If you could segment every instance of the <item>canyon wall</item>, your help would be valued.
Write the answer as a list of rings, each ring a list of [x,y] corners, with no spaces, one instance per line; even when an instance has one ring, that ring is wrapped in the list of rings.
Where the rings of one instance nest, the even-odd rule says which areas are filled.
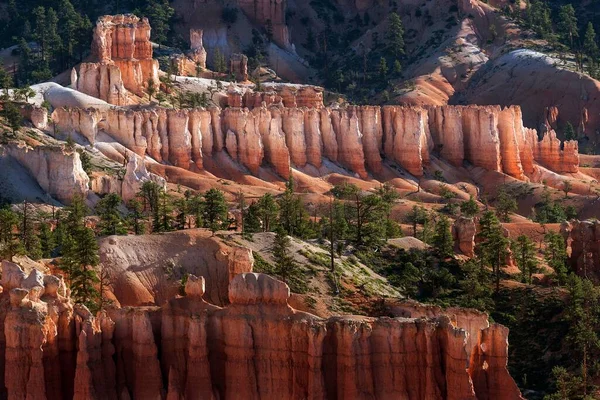
[[[92,143],[101,129],[140,156],[147,154],[160,162],[166,162],[185,169],[198,170],[203,169],[203,158],[224,150],[237,162],[256,175],[260,166],[272,166],[279,175],[287,177],[291,167],[302,168],[309,164],[320,169],[324,157],[363,178],[381,172],[384,160],[398,165],[416,177],[422,176],[431,156],[437,156],[456,166],[468,165],[505,173],[523,181],[532,174],[536,162],[558,173],[578,172],[579,159],[576,142],[560,142],[553,131],[548,131],[540,141],[535,130],[524,128],[519,107],[502,108],[495,106],[447,106],[426,108],[402,106],[297,107],[268,106],[262,101],[261,106],[249,109],[238,107],[199,109],[177,109],[130,107],[114,107],[107,110],[58,108],[51,117],[62,132],[79,131]],[[294,95],[294,103],[301,101]]]
[[[51,196],[68,205],[75,196],[86,197],[89,190],[89,178],[83,169],[79,153],[75,151],[71,151],[59,146],[38,146],[33,148],[21,143],[12,143],[0,146],[0,156],[7,156],[11,157],[28,170],[43,190]]]
[[[237,0],[238,5],[244,12],[254,23],[265,26],[269,25],[272,31],[273,40],[276,44],[285,49],[292,49],[290,36],[288,28],[286,24],[286,6],[287,0]]]
[[[158,73],[159,68],[158,61],[152,58],[153,52],[150,40],[151,26],[146,18],[141,19],[131,14],[126,15],[104,16],[98,19],[94,32],[92,44],[92,61],[80,64],[79,69],[72,72],[71,85],[76,90],[116,105],[127,105],[135,102],[130,94],[143,97],[149,81],[153,81],[156,88],[159,84]]]
[[[506,369],[507,329],[497,325],[471,327],[476,336],[455,325],[459,320],[443,316],[428,318],[376,318],[349,316],[324,319],[295,310],[288,305],[290,293],[287,285],[266,275],[248,273],[235,276],[229,286],[229,306],[221,308],[205,302],[205,279],[190,276],[185,287],[186,297],[174,297],[164,307],[114,308],[93,317],[85,307],[73,304],[65,295],[61,279],[34,271],[27,276],[17,265],[4,261],[2,265],[2,293],[0,297],[0,385],[7,398],[84,399],[236,399],[282,398],[287,399],[372,399],[401,398],[410,400],[431,399],[484,399],[513,400],[522,398]],[[469,350],[468,340],[475,346]]]

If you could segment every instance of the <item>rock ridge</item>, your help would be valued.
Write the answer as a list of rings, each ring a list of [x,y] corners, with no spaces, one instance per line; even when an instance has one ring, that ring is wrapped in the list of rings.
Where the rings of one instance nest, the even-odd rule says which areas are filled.
[[[113,107],[105,110],[69,108],[58,108],[51,117],[61,131],[78,131],[92,143],[100,129],[140,156],[149,155],[157,161],[192,170],[202,170],[204,158],[224,150],[236,161],[255,175],[261,166],[271,165],[281,177],[288,177],[290,167],[303,168],[308,164],[320,169],[324,157],[363,178],[381,173],[383,160],[394,163],[416,177],[421,177],[432,156],[438,157],[455,166],[471,166],[504,173],[524,181],[534,175],[537,163],[558,173],[576,173],[579,169],[578,145],[575,141],[559,142],[554,131],[547,131],[540,141],[537,131],[523,127],[521,109],[517,106],[502,108],[498,106],[448,106],[432,107],[400,106],[290,107],[262,102],[262,106],[249,109],[240,107],[185,109],[167,109],[159,107]]]
[[[288,305],[289,289],[286,284],[263,274],[247,273],[236,275],[229,286],[230,305],[222,309],[204,301],[205,279],[190,276],[185,286],[186,296],[174,298],[162,307],[113,308],[94,317],[87,309],[59,293],[62,286],[60,278],[31,272],[38,277],[30,280],[17,265],[4,261],[0,302],[0,356],[4,392],[8,398],[85,399],[124,399],[128,398],[181,399],[205,398],[210,399],[261,398],[312,399],[330,398],[377,399],[391,398],[420,399],[523,399],[506,368],[508,330],[498,325],[481,324],[466,330],[454,325],[459,320],[444,316],[417,318],[376,318],[349,316],[324,319],[295,310]],[[50,363],[61,364],[61,369],[49,368]],[[466,349],[468,339],[474,348]]]

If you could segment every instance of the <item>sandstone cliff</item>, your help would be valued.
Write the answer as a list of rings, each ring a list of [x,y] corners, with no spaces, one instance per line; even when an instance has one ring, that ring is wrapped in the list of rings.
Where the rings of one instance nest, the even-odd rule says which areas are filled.
[[[100,129],[140,156],[147,154],[156,160],[191,170],[203,169],[203,158],[223,150],[254,175],[262,165],[271,165],[280,176],[288,177],[290,167],[303,168],[309,164],[320,169],[324,157],[363,178],[381,172],[384,159],[398,165],[416,177],[422,176],[432,156],[440,157],[455,166],[470,165],[507,174],[521,180],[535,177],[536,162],[558,173],[578,173],[579,156],[576,142],[560,142],[551,130],[539,141],[537,131],[523,127],[521,112],[518,107],[501,108],[496,106],[445,106],[428,108],[400,106],[352,106],[343,108],[289,107],[262,102],[261,106],[250,109],[238,107],[178,110],[161,108],[113,107],[105,110],[68,108],[55,109],[52,117],[60,131],[79,131],[92,143]],[[245,100],[239,95],[238,105]],[[286,96],[280,92],[284,105]],[[297,104],[298,96],[290,98]]]
[[[93,62],[82,63],[77,71],[72,72],[71,86],[81,92],[106,101],[111,104],[124,105],[132,103],[129,92],[142,97],[150,79],[158,87],[158,61],[152,58],[152,45],[150,41],[150,24],[146,18],[141,19],[131,14],[126,15],[104,16],[99,19],[95,28],[92,44],[92,54]]]
[[[60,201],[67,204],[77,195],[85,198],[89,190],[88,186],[90,179],[83,169],[80,157],[78,152],[67,150],[58,146],[38,146],[33,148],[21,143],[12,143],[5,145],[0,145],[0,156],[10,156],[27,169],[46,193]]]
[[[189,399],[279,398],[292,399],[382,399],[386,398],[423,399],[522,399],[506,369],[507,330],[497,325],[476,324],[464,330],[454,325],[460,320],[442,316],[427,318],[394,318],[334,317],[326,320],[294,309],[288,305],[289,289],[284,283],[264,275],[247,273],[235,276],[229,287],[230,306],[221,309],[204,301],[205,280],[191,275],[185,287],[186,296],[173,298],[162,308],[137,308],[113,309],[94,317],[83,307],[58,294],[60,279],[36,273],[27,277],[15,264],[3,262],[1,309],[0,355],[5,391],[9,398],[86,399],[148,398]]]

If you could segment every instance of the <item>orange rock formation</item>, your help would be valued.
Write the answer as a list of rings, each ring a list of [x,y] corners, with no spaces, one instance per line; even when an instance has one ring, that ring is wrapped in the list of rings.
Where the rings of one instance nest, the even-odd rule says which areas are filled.
[[[536,130],[524,128],[519,107],[501,108],[497,106],[447,106],[426,108],[401,106],[360,106],[321,108],[267,106],[263,105],[249,109],[239,107],[200,109],[128,108],[116,107],[105,110],[57,109],[51,116],[61,131],[79,131],[93,143],[98,130],[103,130],[140,156],[147,154],[160,162],[164,161],[185,169],[198,170],[203,168],[203,158],[212,156],[214,152],[226,150],[231,158],[256,175],[262,165],[271,165],[282,177],[287,177],[291,166],[302,168],[309,164],[319,168],[324,157],[363,178],[381,171],[384,158],[396,164],[418,178],[432,156],[438,156],[456,166],[470,165],[504,173],[525,181],[534,174],[536,162],[558,173],[577,172],[579,161],[577,142],[569,141],[562,144],[551,130],[539,142]],[[283,102],[298,102],[298,97],[287,97],[280,91]],[[244,100],[241,93],[237,98],[237,106]]]
[[[67,150],[58,146],[39,146],[32,148],[24,144],[12,144],[0,145],[0,156],[8,156],[13,158],[20,164],[26,168],[46,193],[64,203],[68,204],[77,195],[85,198],[89,190],[88,186],[90,179],[83,169],[80,157],[78,152]]]
[[[291,308],[287,303],[290,294],[287,285],[266,275],[247,273],[235,276],[229,287],[230,306],[219,308],[204,301],[205,279],[190,276],[185,286],[186,296],[173,298],[164,307],[112,309],[95,317],[83,306],[76,305],[59,293],[60,279],[33,271],[27,278],[19,266],[3,261],[2,288],[0,299],[1,320],[0,362],[7,398],[87,399],[158,398],[256,399],[263,398],[307,399],[336,398],[370,399],[375,398],[401,398],[416,400],[425,398],[514,400],[522,398],[506,369],[507,341],[505,328],[466,318],[461,319],[472,325],[463,330],[454,324],[460,321],[444,316],[429,318],[401,318],[333,317],[326,320]]]
[[[92,46],[92,55],[94,62],[81,64],[78,71],[73,74],[71,83],[74,89],[116,105],[124,105],[132,103],[129,92],[139,96],[144,96],[144,91],[150,79],[158,86],[158,61],[152,58],[153,51],[150,39],[150,24],[146,18],[141,19],[131,14],[126,15],[104,16],[99,19],[95,28]]]

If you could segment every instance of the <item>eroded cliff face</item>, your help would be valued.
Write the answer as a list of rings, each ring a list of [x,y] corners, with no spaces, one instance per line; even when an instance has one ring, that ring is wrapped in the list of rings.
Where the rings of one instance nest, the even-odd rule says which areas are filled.
[[[386,398],[423,399],[521,399],[520,393],[506,370],[507,330],[499,326],[474,323],[465,330],[460,328],[460,319],[441,315],[430,318],[394,318],[334,317],[326,320],[291,308],[287,303],[290,293],[287,285],[266,275],[248,273],[236,275],[229,286],[229,307],[219,308],[204,301],[206,280],[190,276],[185,286],[186,296],[173,298],[163,307],[113,309],[94,317],[83,306],[72,305],[71,300],[58,293],[61,282],[57,277],[41,275],[35,270],[33,279],[12,263],[3,262],[2,286],[4,290],[0,298],[1,321],[0,364],[3,368],[4,385],[9,398],[86,399],[166,398],[171,399],[248,399],[271,398],[298,399],[382,399]],[[56,369],[56,360],[65,368]],[[469,339],[475,345],[470,350]]]
[[[80,157],[78,152],[67,150],[58,146],[44,146],[30,147],[22,143],[12,143],[0,146],[0,156],[9,156],[25,167],[36,180],[42,189],[51,196],[68,205],[75,196],[86,197],[89,190],[88,186],[90,179],[83,169]]]
[[[505,173],[521,180],[535,176],[536,162],[558,173],[578,173],[579,155],[576,141],[560,142],[553,131],[548,131],[540,141],[536,131],[523,127],[520,107],[474,106],[447,106],[426,108],[401,106],[297,107],[290,107],[262,102],[260,106],[249,109],[240,107],[177,110],[160,108],[114,107],[106,110],[61,108],[54,111],[52,117],[60,131],[79,131],[93,143],[99,130],[103,130],[140,156],[147,154],[158,161],[193,170],[203,169],[203,159],[223,150],[252,174],[257,174],[261,166],[272,166],[279,175],[287,177],[291,167],[302,168],[310,165],[320,169],[324,157],[363,178],[381,173],[384,160],[398,165],[416,177],[421,177],[432,156],[440,157],[455,166],[472,166]],[[245,100],[239,94],[239,104]],[[292,101],[299,102],[296,95]]]
[[[572,271],[581,276],[587,277],[596,282],[600,282],[600,221],[592,220],[581,221],[577,220],[562,223],[560,231],[564,238],[568,248],[570,248],[570,256],[569,260]]]
[[[150,36],[151,26],[146,18],[141,19],[131,14],[126,15],[104,16],[98,19],[94,32],[92,44],[92,54],[93,62],[82,63],[77,70],[73,72],[71,85],[76,90],[116,105],[124,105],[132,103],[131,93],[142,97],[150,79],[158,87],[158,61],[152,58],[153,51]]]

